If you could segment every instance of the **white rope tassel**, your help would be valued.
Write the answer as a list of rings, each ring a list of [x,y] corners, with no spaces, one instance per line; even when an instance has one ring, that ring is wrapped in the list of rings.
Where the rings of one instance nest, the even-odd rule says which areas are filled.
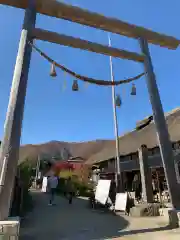
[[[63,74],[64,76],[62,89],[63,93],[65,91],[67,87],[67,83],[66,79],[67,75],[66,72],[62,72],[65,74]]]
[[[88,82],[85,82],[84,86],[86,90],[88,88],[89,84]]]

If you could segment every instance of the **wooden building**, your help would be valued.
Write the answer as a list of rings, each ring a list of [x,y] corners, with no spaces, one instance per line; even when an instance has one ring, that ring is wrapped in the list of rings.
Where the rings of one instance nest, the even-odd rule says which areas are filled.
[[[150,169],[158,169],[161,176],[163,176],[163,171],[162,162],[160,154],[160,150],[158,146],[156,131],[152,115],[141,121],[137,122],[136,127],[133,131],[127,133],[119,138],[120,158],[120,168],[123,175],[124,179],[132,179],[135,173],[139,172],[140,168],[139,159],[139,150],[142,145],[146,145],[148,149],[148,154],[147,163]],[[113,178],[116,164],[115,161],[116,156],[115,141],[107,147],[98,153],[94,155],[88,159],[87,163],[92,164],[98,166],[101,171],[101,174],[105,174],[109,178]],[[166,119],[174,153],[174,158],[176,169],[180,158],[180,108],[177,108],[166,114]],[[179,171],[177,171],[177,177],[179,182]]]

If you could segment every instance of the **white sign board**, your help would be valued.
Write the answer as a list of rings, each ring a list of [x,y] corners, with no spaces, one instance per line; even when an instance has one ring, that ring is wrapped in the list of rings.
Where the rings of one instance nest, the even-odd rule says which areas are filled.
[[[47,181],[48,181],[47,177],[43,177],[42,187],[41,191],[43,192],[47,192]]]
[[[99,180],[96,188],[95,196],[95,200],[104,205],[105,205],[108,197],[110,188],[111,180]]]
[[[115,210],[120,211],[124,211],[126,210],[127,200],[127,192],[123,193],[117,193],[116,196],[115,206]]]

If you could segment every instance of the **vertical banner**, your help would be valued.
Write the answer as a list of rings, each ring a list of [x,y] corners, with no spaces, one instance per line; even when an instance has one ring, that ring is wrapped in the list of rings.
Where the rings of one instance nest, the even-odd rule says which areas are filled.
[[[41,192],[47,192],[47,181],[48,181],[47,177],[43,177],[42,187]]]

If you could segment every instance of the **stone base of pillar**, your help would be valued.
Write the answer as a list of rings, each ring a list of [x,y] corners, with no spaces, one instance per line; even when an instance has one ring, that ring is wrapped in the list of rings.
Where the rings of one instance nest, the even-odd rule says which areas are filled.
[[[168,211],[169,223],[170,227],[175,228],[176,228],[180,227],[180,210],[173,209],[169,209]]]
[[[168,208],[164,208],[160,209],[160,216],[164,217],[163,218],[163,221],[167,223],[168,223],[169,227],[172,228],[179,228],[180,226],[180,211],[172,208],[170,207]]]
[[[158,216],[160,215],[159,211],[160,207],[160,204],[156,203],[142,203],[144,204],[139,204],[135,206],[130,209],[130,216],[135,217],[143,217]]]
[[[18,217],[11,217],[6,220],[2,221],[0,221],[0,239],[5,239],[18,240],[19,238],[20,222],[20,218]]]

